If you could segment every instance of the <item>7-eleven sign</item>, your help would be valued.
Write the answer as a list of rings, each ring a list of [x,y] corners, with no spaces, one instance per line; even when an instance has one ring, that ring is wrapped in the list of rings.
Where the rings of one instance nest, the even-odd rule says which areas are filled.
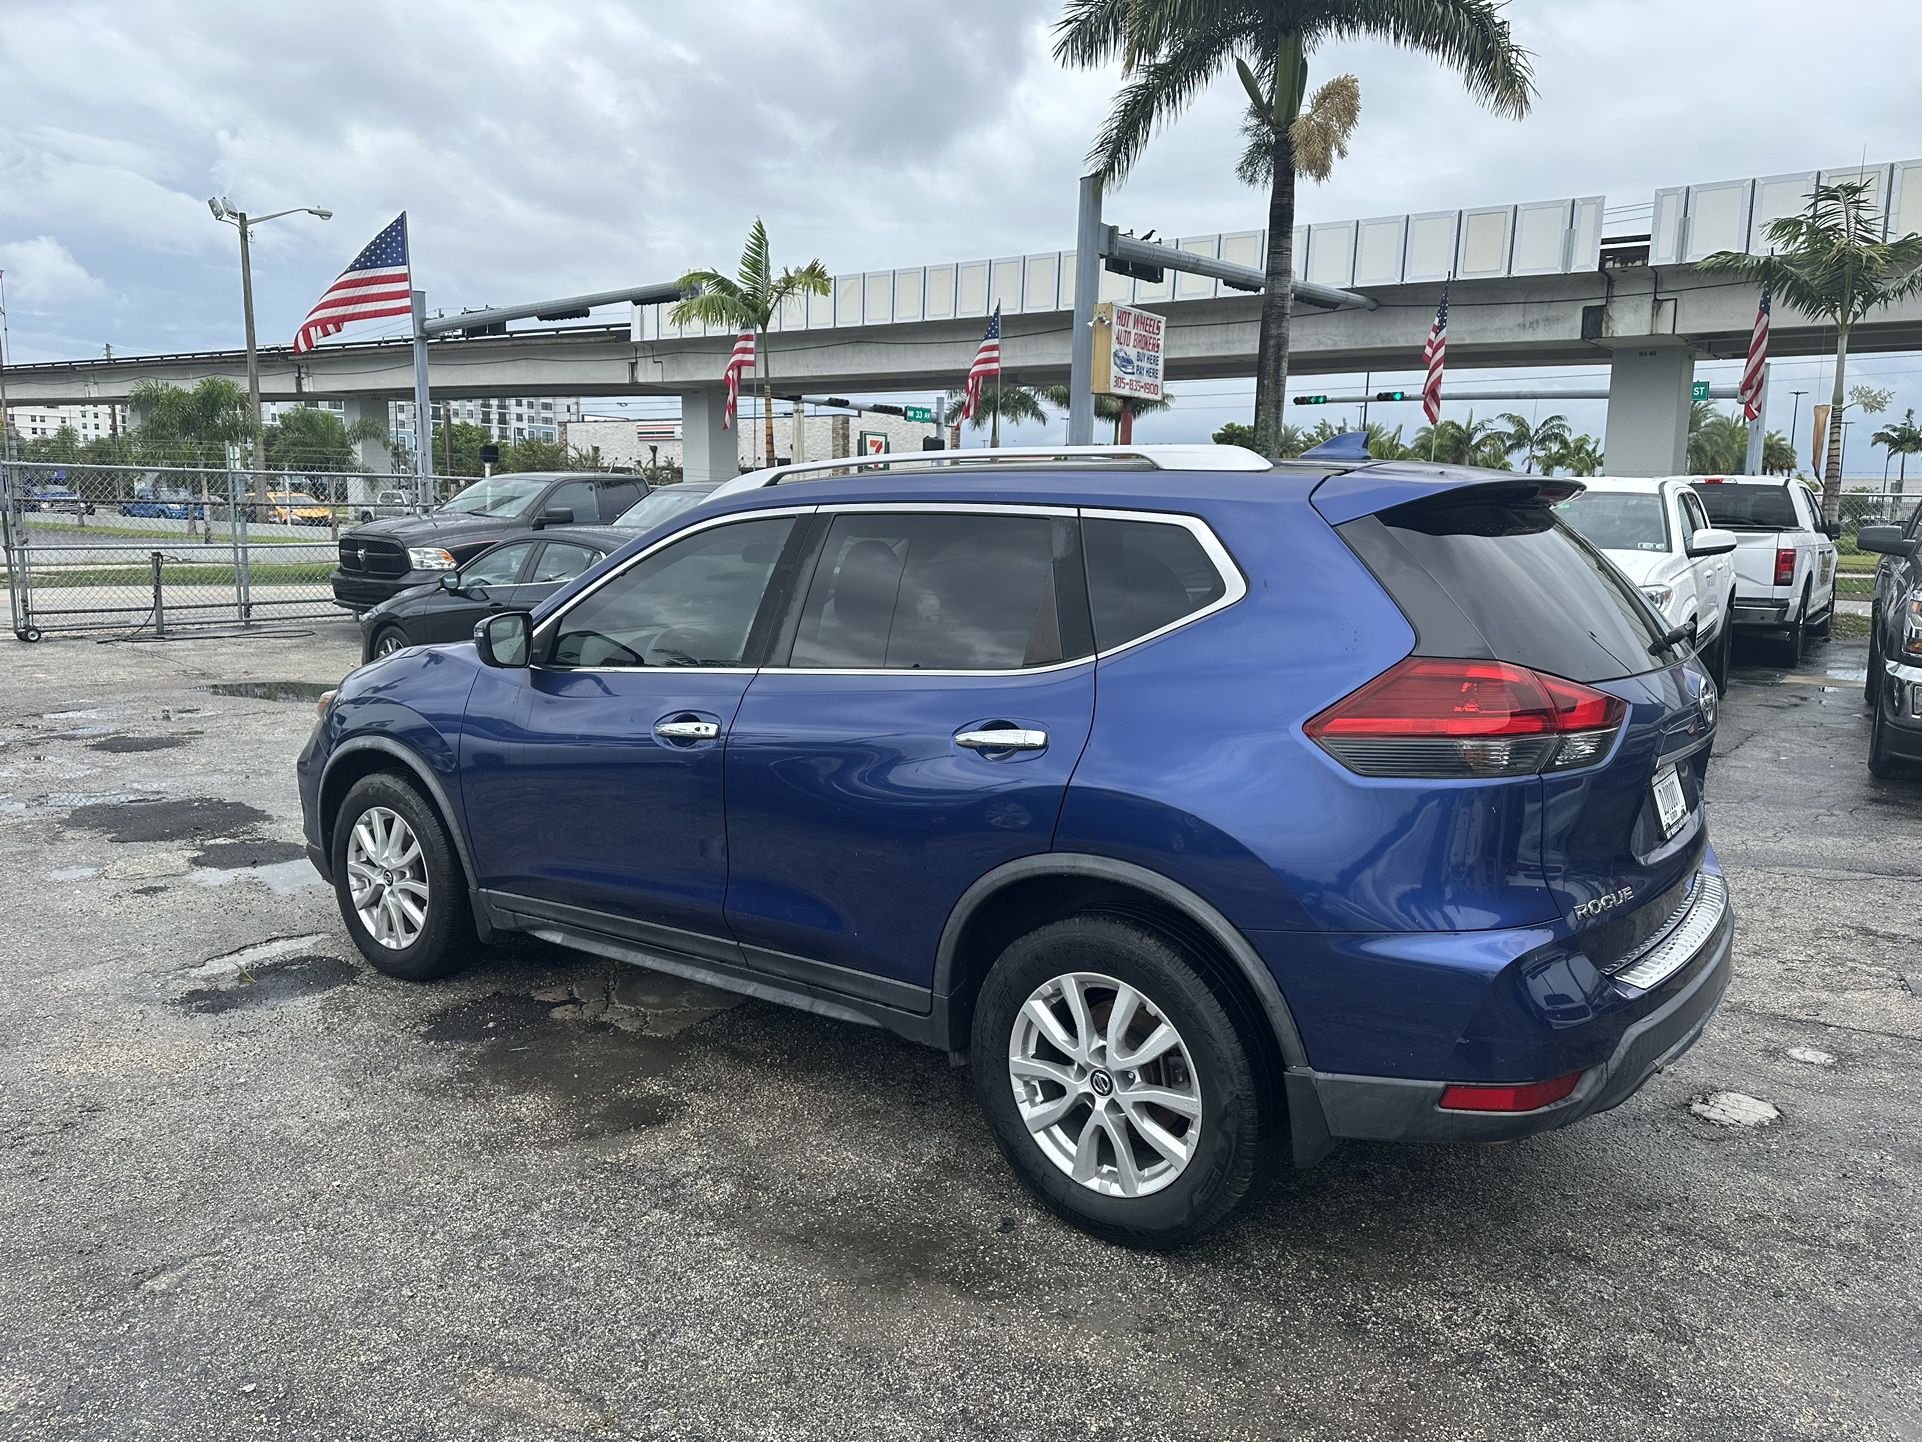
[[[859,436],[862,455],[882,455],[890,452],[889,438],[885,432],[863,431]]]

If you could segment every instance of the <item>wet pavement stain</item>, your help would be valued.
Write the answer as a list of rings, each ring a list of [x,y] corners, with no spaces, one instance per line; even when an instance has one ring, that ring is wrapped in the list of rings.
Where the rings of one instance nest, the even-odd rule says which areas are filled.
[[[262,681],[224,682],[210,684],[206,689],[215,695],[282,702],[317,701],[330,687],[320,683],[291,680],[268,680]]]
[[[338,989],[352,983],[358,974],[350,964],[336,957],[320,954],[294,956],[237,973],[223,986],[192,989],[179,997],[176,1004],[195,1013],[210,1014],[275,1007]]]
[[[528,996],[495,993],[444,1011],[419,1032],[422,1040],[436,1045],[460,1047],[459,1066],[464,1084],[472,1091],[535,1092],[556,1103],[563,1119],[557,1140],[577,1141],[622,1134],[664,1124],[684,1110],[679,1097],[638,1090],[634,1085],[669,1069],[686,1054],[686,1047],[669,1039],[643,1037],[582,1020],[557,1021],[550,1006]]]
[[[230,836],[271,819],[265,812],[244,803],[208,798],[163,799],[131,798],[125,801],[112,801],[76,806],[67,814],[70,826],[99,833],[115,843],[204,842]]]
[[[249,839],[213,842],[197,851],[191,859],[194,866],[217,870],[234,870],[281,864],[291,861],[305,859],[306,853],[302,845],[286,841]]]
[[[186,745],[191,738],[203,734],[197,731],[168,736],[108,736],[88,743],[89,749],[110,754],[126,754],[150,752],[170,749]]]

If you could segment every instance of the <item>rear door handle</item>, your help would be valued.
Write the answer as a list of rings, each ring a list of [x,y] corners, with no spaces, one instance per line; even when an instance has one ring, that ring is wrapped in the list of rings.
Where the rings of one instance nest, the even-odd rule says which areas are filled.
[[[718,737],[720,730],[718,723],[692,720],[658,722],[654,728],[656,736],[666,740],[677,741],[712,740]]]
[[[1049,741],[1044,730],[1017,728],[987,728],[958,733],[954,739],[959,746],[976,751],[1020,751],[1044,749]]]

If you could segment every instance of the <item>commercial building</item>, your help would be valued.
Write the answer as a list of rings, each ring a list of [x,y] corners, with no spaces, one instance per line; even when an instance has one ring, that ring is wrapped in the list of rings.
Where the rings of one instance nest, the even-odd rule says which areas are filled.
[[[682,425],[678,419],[591,415],[567,422],[560,437],[571,449],[590,454],[597,452],[600,466],[611,469],[641,469],[650,465],[679,466],[683,463]],[[817,459],[863,453],[873,447],[889,452],[918,452],[940,432],[931,424],[875,414],[823,414],[805,416],[800,457]],[[740,469],[753,470],[765,463],[765,435],[761,416],[745,406],[735,425]],[[777,459],[795,458],[795,418],[787,410],[777,408],[774,424]],[[966,432],[963,445],[985,440],[985,432]]]

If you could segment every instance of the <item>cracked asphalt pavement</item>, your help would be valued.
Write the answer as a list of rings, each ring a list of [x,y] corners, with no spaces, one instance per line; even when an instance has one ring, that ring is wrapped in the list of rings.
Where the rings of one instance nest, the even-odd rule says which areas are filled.
[[[1284,1177],[1235,1228],[1175,1256],[1137,1255],[1090,1240],[1041,1214],[999,1161],[961,1071],[883,1033],[733,997],[527,941],[493,947],[451,982],[411,987],[368,971],[301,853],[291,761],[313,718],[302,695],[351,667],[356,634],[330,622],[306,637],[111,645],[69,639],[6,648],[0,682],[0,887],[8,977],[0,1007],[0,1437],[41,1439],[1058,1438],[1922,1438],[1922,1104],[1922,960],[1922,789],[1869,779],[1859,643],[1822,646],[1791,676],[1742,653],[1710,775],[1711,824],[1739,909],[1738,973],[1724,1008],[1696,1049],[1615,1113],[1500,1149],[1347,1146],[1314,1171]]]

